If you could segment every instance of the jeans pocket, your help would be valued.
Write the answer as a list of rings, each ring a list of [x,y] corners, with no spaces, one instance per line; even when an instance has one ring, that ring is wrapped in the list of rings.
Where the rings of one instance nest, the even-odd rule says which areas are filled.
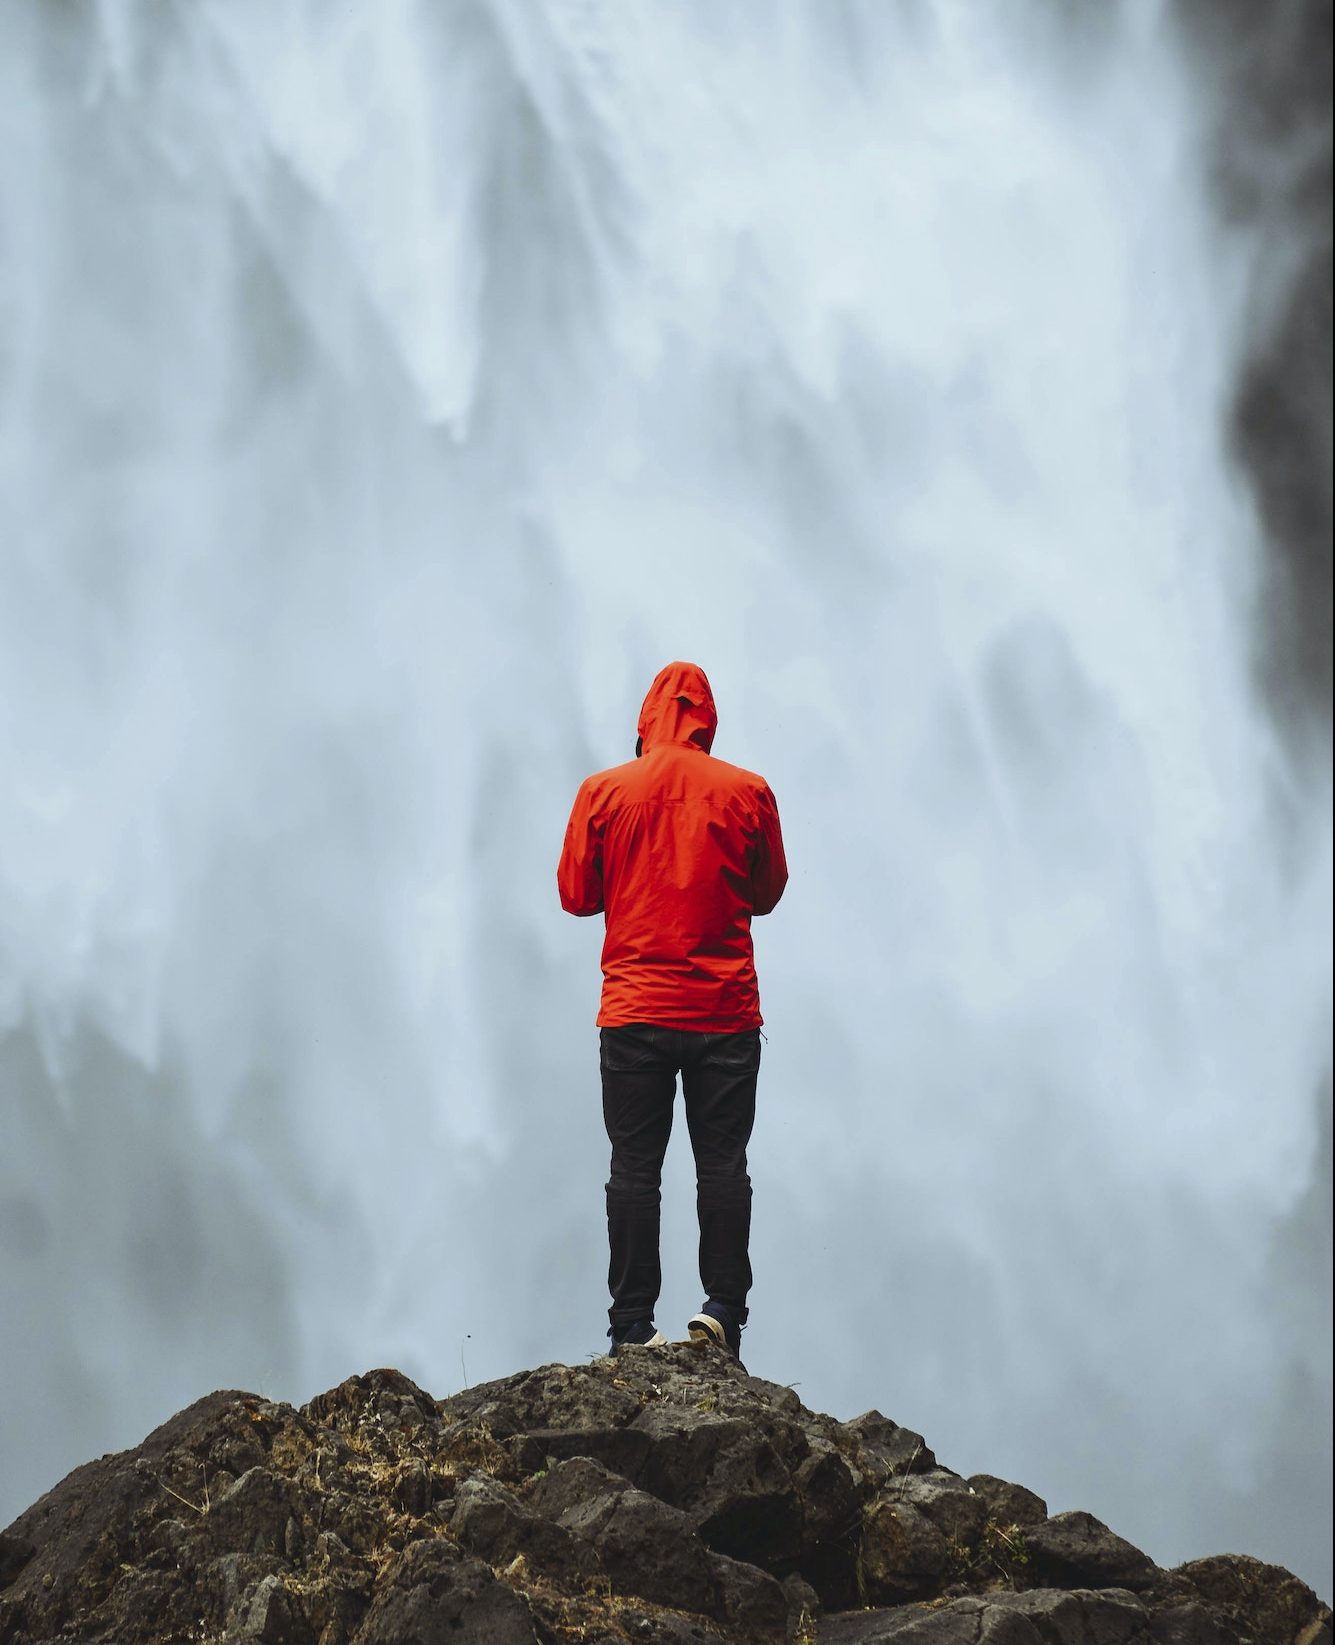
[[[635,1073],[661,1068],[665,1060],[659,1037],[664,1032],[648,1025],[630,1025],[622,1027],[600,1029],[600,1068],[613,1073]]]
[[[738,1073],[749,1073],[759,1069],[761,1054],[761,1042],[759,1029],[719,1035],[716,1044],[709,1048],[709,1061],[716,1066]]]

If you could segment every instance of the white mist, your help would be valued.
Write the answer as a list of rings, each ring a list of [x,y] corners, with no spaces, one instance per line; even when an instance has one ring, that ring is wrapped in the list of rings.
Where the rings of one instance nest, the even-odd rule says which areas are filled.
[[[1059,1508],[1085,1506],[1164,1562],[1231,1547],[1286,1562],[1329,1591],[1329,1342],[1307,1276],[1330,1230],[1307,1223],[1330,1034],[1330,764],[1296,765],[1256,701],[1248,658],[1262,543],[1222,430],[1243,339],[1254,249],[1211,218],[1190,77],[1159,9],[1127,5],[1082,39],[1037,7],[675,6],[209,3],[178,10],[119,0],[80,10],[19,5],[0,73],[0,1247],[2,1520],[95,1451],[128,1443],[206,1389],[231,1383],[298,1400],[371,1364],[397,1363],[435,1392],[598,1348],[606,1308],[595,1034],[597,932],[560,915],[552,877],[568,803],[585,772],[627,756],[643,687],[670,656],[702,662],[720,702],[719,754],[765,772],[781,801],[794,880],[756,940],[769,1032],[757,1139],[752,1368],[845,1417],[872,1405],[924,1433],[947,1464],[1017,1477]],[[697,1305],[687,1165],[672,1158],[666,1226],[666,1325]]]

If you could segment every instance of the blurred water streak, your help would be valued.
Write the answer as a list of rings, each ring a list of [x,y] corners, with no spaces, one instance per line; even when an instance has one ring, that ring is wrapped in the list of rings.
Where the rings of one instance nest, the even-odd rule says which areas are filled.
[[[450,1392],[465,1335],[473,1381],[597,1348],[605,1299],[595,1035],[597,932],[560,916],[552,876],[567,804],[585,771],[627,757],[642,689],[669,656],[703,662],[720,701],[719,754],[765,772],[781,799],[794,881],[757,945],[770,1034],[758,1137],[753,1366],[843,1416],[878,1404],[957,1467],[1018,1477],[1060,1507],[1087,1506],[1163,1561],[1239,1547],[1329,1585],[1330,762],[1322,737],[1283,735],[1254,676],[1268,550],[1229,436],[1240,379],[1307,252],[1299,230],[1222,215],[1211,189],[1216,116],[1168,9],[789,4],[767,9],[393,0],[330,9],[298,0],[59,6],[16,5],[0,76],[0,1315],[2,1521],[89,1453],[133,1441],[180,1404],[228,1382],[295,1399],[380,1362]],[[674,1158],[665,1196],[666,1323],[697,1304],[687,1165]]]

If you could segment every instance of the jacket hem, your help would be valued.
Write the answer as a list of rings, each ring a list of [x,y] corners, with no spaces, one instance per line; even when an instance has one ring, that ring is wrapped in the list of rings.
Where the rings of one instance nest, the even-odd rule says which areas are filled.
[[[611,1014],[600,1012],[594,1021],[598,1028],[616,1028],[641,1025],[691,1032],[718,1033],[741,1032],[763,1027],[764,1018],[757,1012],[740,1014],[684,1017],[678,1015],[611,1012]]]

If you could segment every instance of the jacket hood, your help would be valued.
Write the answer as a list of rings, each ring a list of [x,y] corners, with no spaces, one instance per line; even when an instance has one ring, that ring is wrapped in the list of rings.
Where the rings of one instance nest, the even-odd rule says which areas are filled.
[[[704,671],[692,662],[671,662],[658,673],[644,700],[636,727],[645,749],[661,743],[694,744],[706,752],[710,751],[717,725],[717,714],[711,689]]]

